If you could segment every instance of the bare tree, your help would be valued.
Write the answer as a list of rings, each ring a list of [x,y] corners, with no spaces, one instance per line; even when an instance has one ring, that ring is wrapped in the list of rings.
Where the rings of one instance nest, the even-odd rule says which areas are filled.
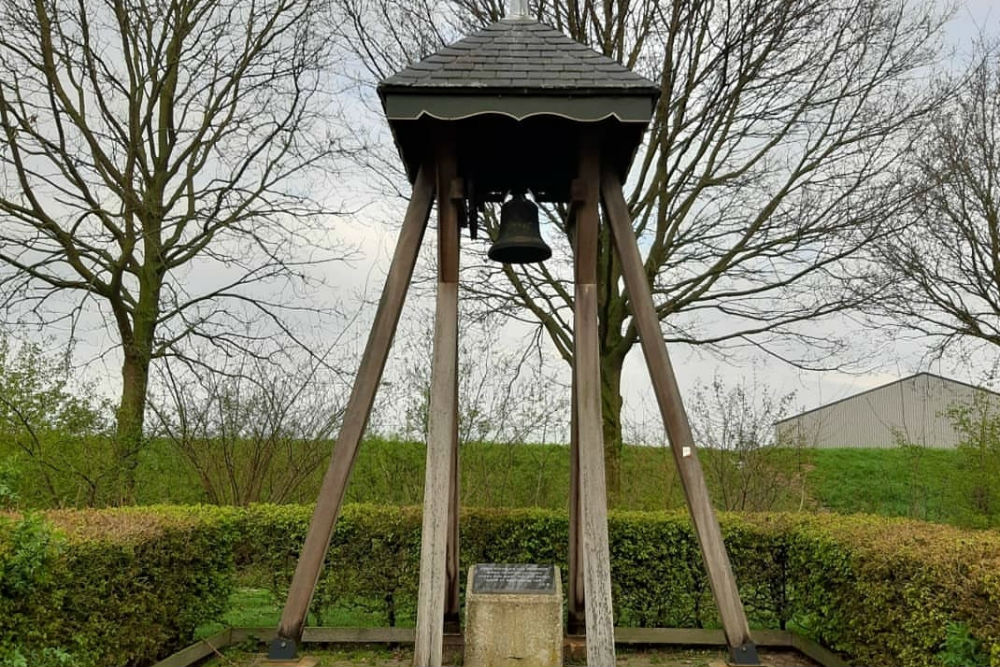
[[[184,366],[174,370],[168,362],[160,366],[161,377],[155,397],[150,400],[156,432],[167,438],[196,473],[208,502],[225,505],[247,505],[257,502],[306,502],[312,499],[308,489],[314,489],[316,478],[330,454],[330,440],[339,426],[346,392],[341,379],[311,357],[297,363],[291,358],[281,369],[254,356],[242,356],[225,368],[213,370]]]
[[[909,130],[933,108],[934,97],[917,83],[937,57],[941,16],[924,0],[733,0],[637,1],[556,0],[529,2],[537,17],[659,83],[662,93],[647,140],[637,156],[626,194],[666,341],[707,346],[722,354],[748,345],[799,365],[824,366],[845,341],[818,333],[812,322],[858,305],[842,281],[856,252],[884,232],[883,225],[903,209],[910,196],[898,159],[909,149]],[[344,17],[337,27],[346,45],[367,67],[364,85],[370,85],[451,40],[502,17],[505,3],[497,0],[420,1],[403,5],[385,0],[339,0]],[[572,275],[565,261],[519,267],[488,265],[478,247],[464,259],[464,287],[478,298],[483,310],[507,312],[543,328],[567,362],[572,358]],[[602,228],[598,272],[603,420],[609,488],[617,487],[621,442],[621,368],[638,337],[607,227]],[[563,209],[548,209],[556,257],[570,257]],[[392,158],[369,154],[370,163],[384,172]],[[487,216],[487,230],[494,235],[496,221]]]
[[[760,386],[756,377],[751,381],[743,380],[729,387],[717,375],[709,386],[696,387],[691,408],[692,425],[705,459],[706,476],[714,483],[720,509],[728,511],[769,511],[797,489],[804,496],[804,478],[801,468],[796,469],[796,444],[775,442],[774,424],[787,415],[796,394],[777,395],[767,388]]]
[[[532,342],[521,340],[515,349],[510,349],[504,339],[503,321],[492,316],[477,322],[463,313],[459,321],[459,391],[458,438],[460,446],[472,443],[491,443],[509,446],[546,441],[549,436],[564,440],[568,433],[568,405],[569,389],[559,383]],[[426,433],[431,379],[433,326],[426,326],[434,317],[428,313],[417,318],[417,325],[403,337],[400,367],[390,375],[388,393],[383,402],[391,402],[402,420],[396,435],[413,440],[423,440]]]
[[[122,357],[122,391],[117,410],[117,444],[125,498],[130,497],[141,438],[151,360],[183,353],[184,344],[194,338],[228,350],[252,351],[284,324],[296,285],[303,283],[308,264],[338,256],[322,225],[325,207],[308,194],[315,190],[308,176],[339,149],[323,122],[323,70],[330,65],[328,42],[316,27],[321,8],[319,0],[175,0],[151,3],[143,1],[1,0],[0,5],[0,231],[0,304],[47,322],[97,309]],[[309,253],[292,252],[306,242]]]
[[[980,54],[968,70],[943,85],[958,91],[932,115],[927,140],[912,157],[919,195],[898,221],[897,233],[874,247],[875,280],[867,285],[870,289],[867,311],[895,326],[914,331],[933,343],[933,353],[939,354],[977,343],[1000,347],[1000,56],[996,52]]]

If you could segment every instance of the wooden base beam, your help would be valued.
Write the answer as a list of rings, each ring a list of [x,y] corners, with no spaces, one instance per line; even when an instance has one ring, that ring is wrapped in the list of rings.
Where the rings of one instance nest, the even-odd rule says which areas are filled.
[[[617,644],[637,646],[725,646],[725,637],[722,630],[654,628],[615,628],[615,640]],[[158,662],[152,667],[190,667],[230,646],[252,640],[267,642],[276,637],[274,626],[266,628],[239,627],[228,629],[185,648]],[[355,628],[311,627],[304,630],[302,644],[412,644],[414,640],[414,628]],[[811,640],[788,630],[755,630],[754,634],[759,646],[797,650],[824,667],[848,667],[849,663],[839,656]],[[570,634],[564,641],[564,651],[568,656],[585,643],[585,637]],[[464,642],[462,635],[445,635],[445,643],[448,648],[463,650]]]

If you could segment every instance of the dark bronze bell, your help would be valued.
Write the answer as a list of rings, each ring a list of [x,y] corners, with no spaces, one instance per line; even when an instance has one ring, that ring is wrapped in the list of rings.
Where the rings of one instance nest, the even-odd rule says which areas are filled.
[[[538,210],[537,205],[525,198],[523,193],[518,193],[501,207],[501,219],[497,239],[488,251],[489,258],[497,262],[519,264],[540,262],[551,258],[552,251],[540,236]]]

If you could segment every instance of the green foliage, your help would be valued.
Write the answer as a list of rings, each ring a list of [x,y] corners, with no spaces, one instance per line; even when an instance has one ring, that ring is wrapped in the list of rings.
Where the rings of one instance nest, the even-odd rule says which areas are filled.
[[[954,477],[953,482],[956,504],[960,509],[964,523],[979,526],[1000,524],[1000,486],[996,483],[1000,476],[1000,406],[994,396],[983,391],[975,392],[972,403],[952,406],[947,412],[953,426],[962,437],[957,449],[959,474]]]
[[[52,558],[57,552],[57,541],[49,528],[40,516],[32,515],[21,520],[11,522],[12,526],[0,570],[0,592],[3,598],[7,600],[30,594],[35,588],[45,583]]]
[[[196,627],[223,614],[233,582],[234,523],[227,522],[225,514],[202,509],[193,512],[164,509],[153,511],[55,512],[47,514],[48,524],[37,517],[5,519],[0,526],[0,664],[86,664],[129,665],[147,664],[191,642]]]
[[[61,647],[50,644],[39,645],[53,628],[51,618],[47,624],[34,622],[40,615],[45,615],[49,594],[53,591],[52,570],[61,550],[61,543],[41,517],[36,515],[20,519],[0,518],[0,665],[56,664],[67,664],[63,657],[68,655]]]
[[[52,664],[64,653],[77,664],[141,664],[191,641],[196,625],[220,618],[237,571],[270,587],[273,600],[283,600],[311,515],[310,507],[256,505],[245,509],[200,507],[47,513],[57,533],[35,518],[0,523],[0,570],[4,587],[0,596],[0,642],[6,661]],[[1000,535],[877,516],[773,514],[721,515],[723,533],[752,627],[796,627],[859,665],[925,664],[946,666],[960,660],[1000,657]],[[410,625],[414,622],[421,521],[416,509],[348,504],[338,522],[314,604],[313,622],[343,622],[345,611],[367,623]],[[693,531],[685,513],[612,512],[609,526],[616,622],[621,625],[717,627],[718,621]],[[565,512],[531,509],[501,510],[479,509],[462,512],[462,568],[477,562],[552,562],[566,570],[568,524]]]
[[[47,354],[40,345],[24,343],[14,348],[6,337],[0,336],[0,507],[12,505],[14,499],[28,507],[92,506],[106,503],[116,493],[113,488],[115,457],[108,418],[113,413],[110,404],[101,399],[93,387],[74,384],[68,355]]]
[[[946,667],[975,667],[989,664],[989,657],[982,652],[981,643],[972,637],[967,626],[963,623],[948,623],[946,637],[942,648],[937,655],[938,660]]]
[[[414,509],[348,504],[341,513],[310,610],[317,623],[322,624],[332,608],[348,606],[373,615],[384,625],[411,624],[414,619],[419,553],[420,514]],[[304,540],[312,508],[301,506],[253,505],[241,515],[241,538],[237,553],[237,563],[255,579],[269,588],[275,599],[284,600],[296,562],[297,550]]]
[[[972,640],[981,643],[984,652],[1000,645],[1000,535],[989,532],[971,532],[907,520],[860,516],[785,514],[721,515],[723,532],[750,621],[753,627],[796,627],[858,663],[867,665],[946,664],[939,653],[948,651],[949,623],[964,623]],[[693,531],[685,513],[611,512],[610,545],[616,623],[629,626],[717,627],[719,623]],[[348,604],[376,614],[382,623],[413,624],[419,556],[420,515],[416,509],[347,505],[335,533],[313,611],[316,622]],[[566,570],[568,527],[566,513],[535,509],[470,509],[462,512],[462,568],[477,562],[552,562]],[[274,599],[283,599],[294,563],[294,552],[305,534],[309,516],[307,508],[254,506],[245,515],[241,564],[275,574]]]
[[[18,503],[18,494],[17,489],[19,481],[20,473],[13,460],[0,460],[0,510],[6,510],[13,509]]]

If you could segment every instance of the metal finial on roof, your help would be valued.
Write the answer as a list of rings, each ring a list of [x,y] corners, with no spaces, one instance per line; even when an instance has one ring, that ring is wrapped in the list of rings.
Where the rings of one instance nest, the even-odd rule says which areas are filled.
[[[528,11],[527,0],[510,0],[510,14],[511,18],[528,18]]]

